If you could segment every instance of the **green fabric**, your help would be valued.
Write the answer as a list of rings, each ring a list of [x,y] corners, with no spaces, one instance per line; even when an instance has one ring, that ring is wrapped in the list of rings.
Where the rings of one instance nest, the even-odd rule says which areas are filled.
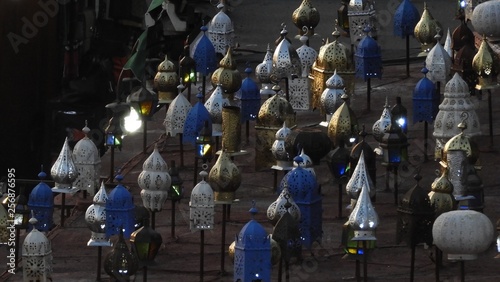
[[[144,75],[146,59],[148,54],[147,47],[147,39],[148,29],[146,29],[139,37],[137,40],[134,52],[130,57],[122,69],[127,70],[131,70],[134,74],[136,78],[142,81]]]

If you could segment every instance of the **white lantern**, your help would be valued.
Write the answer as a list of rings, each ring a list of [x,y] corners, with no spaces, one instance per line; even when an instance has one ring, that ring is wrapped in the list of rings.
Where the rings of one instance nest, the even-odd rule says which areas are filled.
[[[86,125],[82,130],[85,135],[83,138],[76,143],[73,149],[73,155],[74,163],[78,172],[78,176],[74,182],[73,186],[80,190],[88,191],[89,195],[93,196],[99,184],[100,171],[101,167],[101,161],[99,151],[93,141],[87,136],[91,130]]]
[[[212,123],[212,132],[213,136],[222,136],[222,110],[224,106],[230,106],[230,103],[228,99],[224,97],[223,89],[222,89],[221,85],[217,85],[215,89],[211,95],[206,101],[204,105],[210,114],[211,119]]]
[[[77,169],[73,160],[73,156],[68,143],[68,138],[66,138],[64,142],[63,146],[57,159],[53,165],[51,169],[51,176],[55,183],[55,187],[51,189],[53,192],[66,193],[72,193],[78,191],[79,188],[73,187],[73,182],[77,179],[78,175]]]
[[[285,186],[276,200],[272,203],[270,205],[267,210],[267,216],[274,226],[279,221],[284,214],[288,211],[295,221],[299,223],[301,215],[300,209],[293,199],[289,191],[288,192],[288,187]],[[287,210],[287,202],[290,206]]]
[[[386,96],[386,101],[384,107],[384,109],[380,118],[380,119],[375,122],[372,128],[372,132],[375,139],[379,142],[381,142],[382,138],[392,122],[391,116],[390,107],[388,103],[388,99]]]
[[[234,29],[233,24],[231,20],[228,15],[224,11],[224,5],[221,3],[217,5],[219,12],[213,17],[208,26],[208,37],[214,46],[216,53],[221,53],[219,54],[225,55],[228,47],[234,47]]]
[[[285,141],[287,136],[291,134],[291,129],[286,126],[286,122],[284,122],[283,127],[278,130],[275,135],[275,140],[271,147],[271,151],[273,155],[277,161],[277,166],[284,168],[292,167],[292,156],[286,151],[285,146]]]
[[[437,33],[435,37],[436,39],[436,43],[432,49],[428,53],[425,61],[427,69],[429,70],[428,76],[430,80],[434,82],[434,83],[439,82],[443,84],[447,82],[450,71],[451,65],[451,58],[440,42],[441,35],[439,33],[441,28],[437,28]]]
[[[106,208],[107,195],[104,183],[102,183],[100,189],[95,195],[93,199],[93,204],[88,207],[85,214],[85,219],[89,228],[91,231],[91,239],[88,241],[87,246],[111,246],[112,244],[106,236],[105,224],[106,222]]]
[[[27,234],[22,246],[23,277],[23,281],[38,281],[43,282],[48,281],[52,281],[51,277],[52,271],[52,252],[50,240],[41,232],[34,227],[31,232]],[[29,222],[33,225],[35,225],[37,221],[35,218],[31,218]]]
[[[172,136],[172,137],[183,133],[185,121],[188,114],[192,107],[190,103],[182,93],[182,89],[184,89],[181,83],[178,87],[179,92],[175,99],[171,103],[168,108],[164,122],[164,125],[166,130],[166,134]]]
[[[161,211],[171,185],[171,178],[168,172],[168,168],[167,164],[159,152],[156,145],[152,153],[143,164],[143,170],[138,177],[138,184],[141,189],[141,198],[142,198],[144,207],[153,212]]]
[[[190,210],[190,230],[193,231],[206,230],[210,230],[214,228],[215,205],[214,198],[214,193],[210,185],[205,180],[208,174],[205,170],[199,172],[202,179],[193,189],[191,195],[189,204]]]
[[[346,190],[347,194],[351,197],[351,208],[354,208],[361,192],[362,187],[366,186],[368,190],[369,197],[374,197],[376,193],[375,187],[367,171],[364,155],[364,151],[362,151],[357,164],[346,186]]]

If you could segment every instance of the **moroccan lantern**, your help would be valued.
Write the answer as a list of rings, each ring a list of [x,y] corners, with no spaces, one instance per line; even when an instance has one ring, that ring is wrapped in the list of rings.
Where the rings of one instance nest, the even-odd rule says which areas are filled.
[[[41,182],[34,187],[29,196],[28,201],[28,205],[29,209],[33,212],[33,217],[37,218],[37,222],[32,226],[42,232],[48,232],[52,228],[53,224],[53,215],[54,205],[53,194],[51,189],[44,181],[47,175],[43,171],[38,174]]]
[[[318,10],[312,5],[310,0],[303,0],[298,8],[293,12],[292,16],[292,20],[295,26],[298,28],[300,36],[305,35],[309,37],[314,35],[314,29],[319,23],[320,19],[320,15]],[[303,29],[304,26],[307,27],[307,31]]]
[[[421,52],[418,56],[427,56],[427,54],[432,48],[436,44],[436,40],[435,36],[438,32],[438,27],[442,31],[441,25],[438,21],[434,19],[431,13],[428,9],[427,5],[424,1],[424,9],[418,22],[415,27],[414,32],[415,37],[421,45]]]
[[[120,234],[120,238],[124,236],[128,239],[135,228],[134,226],[135,222],[134,217],[134,207],[132,195],[121,183],[123,176],[117,174],[116,179],[118,184],[109,194],[106,203],[106,236],[109,237],[113,235]]]
[[[177,87],[179,84],[179,79],[177,69],[173,62],[168,59],[167,55],[165,55],[164,60],[158,65],[157,72],[154,78],[154,86],[157,91],[158,95],[158,104],[166,104],[171,102],[177,95]]]
[[[241,181],[241,174],[237,166],[233,162],[229,156],[229,152],[228,154],[224,149],[217,160],[217,161],[211,169],[209,173],[208,180],[211,186],[214,191],[214,198],[216,202],[226,204],[232,204],[234,198],[234,194],[236,190],[240,187]]]
[[[341,139],[343,140],[346,147],[350,148],[355,142],[357,138],[358,128],[358,123],[357,118],[354,112],[348,104],[348,100],[349,96],[345,93],[342,97],[344,102],[335,112],[332,116],[328,126],[328,136],[332,142],[333,146],[334,147],[339,145]]]
[[[99,151],[93,141],[89,137],[89,132],[91,131],[86,124],[82,131],[85,135],[83,138],[76,143],[73,149],[73,157],[74,163],[78,172],[78,176],[74,182],[74,187],[82,191],[85,191],[92,196],[94,195],[99,185],[101,162]],[[41,218],[35,217],[39,220]]]
[[[106,235],[106,203],[108,199],[104,183],[102,183],[98,192],[94,195],[93,200],[93,204],[88,207],[85,213],[85,220],[88,226],[91,231],[91,237],[86,246],[110,246],[112,245],[109,239]]]
[[[345,93],[344,82],[340,75],[338,75],[336,69],[333,74],[325,83],[326,87],[322,93],[320,99],[321,110],[326,116],[326,120],[319,124],[326,127],[329,123],[334,112],[342,105],[343,101],[341,97]]]
[[[296,222],[300,222],[301,213],[300,209],[293,199],[289,191],[288,192],[288,187],[284,187],[278,197],[274,202],[270,204],[267,210],[267,217],[275,227],[277,223],[285,213],[289,213],[293,218]]]
[[[23,281],[52,281],[51,275],[53,271],[52,266],[52,252],[50,240],[41,232],[35,228],[33,228],[26,236],[22,245],[23,269]],[[38,222],[34,217],[29,220],[30,224],[34,225]]]
[[[213,17],[208,26],[208,37],[212,43],[215,49],[215,52],[222,55],[226,54],[227,49],[234,47],[234,29],[233,24],[231,20],[224,10],[224,4],[220,2],[217,6],[219,12]]]
[[[357,45],[358,43],[365,35],[364,29],[368,26],[371,27],[370,33],[372,37],[376,38],[376,12],[373,1],[361,0],[350,0],[349,3],[348,8],[349,28],[349,32],[351,40],[351,45]]]

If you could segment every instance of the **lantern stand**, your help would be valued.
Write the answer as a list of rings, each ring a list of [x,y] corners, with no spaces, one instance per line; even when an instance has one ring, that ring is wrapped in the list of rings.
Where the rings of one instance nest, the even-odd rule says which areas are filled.
[[[143,220],[143,226],[131,234],[130,240],[132,251],[137,257],[139,264],[143,269],[143,281],[146,282],[147,280],[147,274],[148,266],[155,264],[154,260],[163,242],[161,235],[156,231],[153,228],[149,227],[148,220],[147,218]]]
[[[209,124],[209,120],[205,120],[204,125],[202,129],[196,138],[195,145],[195,152],[194,169],[193,186],[195,186],[197,182],[198,166],[198,160],[201,159],[203,163],[202,168],[205,166],[208,167],[207,162],[210,162],[213,156],[213,150],[212,131]]]
[[[420,16],[418,11],[416,7],[412,4],[410,0],[403,0],[396,10],[394,14],[394,35],[397,36],[404,37],[406,41],[406,78],[410,77],[409,68],[410,61],[409,42],[409,37],[414,35],[414,31],[415,27],[419,20]]]
[[[342,201],[343,187],[342,183],[347,177],[346,172],[347,174],[347,168],[349,161],[350,151],[345,148],[345,143],[343,139],[340,138],[339,147],[329,152],[326,158],[327,158],[327,163],[331,173],[333,177],[337,180],[338,184],[338,214],[337,219],[343,219],[342,212]]]
[[[29,220],[30,211],[28,205],[28,201],[24,194],[24,186],[22,186],[19,195],[15,199],[15,205],[14,224],[16,232],[15,245],[15,264],[17,268],[19,260],[19,254],[18,256],[19,251],[20,229],[27,229]]]
[[[183,181],[180,176],[177,168],[175,164],[175,160],[171,160],[171,164],[169,170],[169,174],[171,178],[171,185],[168,196],[172,202],[171,221],[171,237],[176,239],[175,232],[175,226],[176,228],[175,220],[176,216],[175,207],[175,202],[180,200],[183,195]]]
[[[143,123],[143,153],[146,154],[147,144],[147,123],[151,118],[154,113],[159,109],[157,108],[158,102],[158,97],[153,93],[146,88],[142,86],[139,89],[131,93],[129,97],[129,102],[131,106],[135,107],[137,111],[140,115],[142,119]]]

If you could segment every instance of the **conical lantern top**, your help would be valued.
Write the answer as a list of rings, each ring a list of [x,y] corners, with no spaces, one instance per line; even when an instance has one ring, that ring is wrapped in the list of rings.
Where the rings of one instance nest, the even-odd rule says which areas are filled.
[[[440,29],[441,27],[440,23],[434,19],[432,15],[428,9],[427,5],[424,1],[424,8],[423,12],[419,21],[416,25],[414,31],[415,38],[420,42],[421,46],[421,50],[424,52],[429,52],[436,43],[435,35],[436,35],[438,26]]]
[[[241,86],[242,80],[240,72],[236,69],[236,61],[232,57],[232,49],[230,46],[227,50],[226,54],[219,64],[219,68],[215,70],[211,77],[211,81],[214,87],[219,84],[225,93],[234,93],[239,90]]]
[[[320,15],[318,10],[312,5],[310,0],[303,0],[298,8],[294,11],[292,15],[292,19],[294,24],[299,30],[299,34],[302,35],[307,34],[307,36],[312,36],[314,33],[314,29],[319,23],[320,19]],[[302,27],[306,26],[308,28],[305,32]]]
[[[472,63],[472,67],[474,71],[478,74],[478,83],[476,86],[477,89],[485,89],[494,88],[498,85],[497,78],[500,68],[497,55],[493,51],[489,45],[485,35],[483,35],[483,40],[476,54],[473,59]]]
[[[358,199],[360,194],[363,187],[367,187],[369,196],[371,197],[375,196],[376,190],[374,185],[368,172],[365,162],[364,151],[362,151],[356,166],[346,186],[346,191],[349,196],[354,200]]]
[[[388,103],[388,98],[386,95],[386,99],[383,111],[381,116],[380,119],[375,122],[372,128],[374,138],[379,142],[381,141],[383,136],[391,124],[392,121],[391,116],[390,107]]]
[[[403,0],[396,10],[394,14],[394,35],[402,37],[413,35],[415,27],[419,20],[420,15],[417,8],[412,4],[410,0]]]
[[[276,200],[268,207],[267,212],[267,216],[273,225],[276,225],[280,218],[286,213],[290,213],[295,220],[299,223],[301,214],[300,209],[293,199],[286,185],[281,192]]]
[[[375,233],[377,226],[378,228],[379,220],[378,215],[375,210],[370,199],[367,185],[363,185],[356,205],[349,217],[348,222],[351,227],[354,231],[354,236],[352,239],[354,242],[359,240],[364,241],[376,240]]]
[[[349,107],[348,100],[349,96],[345,93],[341,97],[345,102],[336,110],[332,116],[328,125],[328,135],[334,146],[338,146],[340,138],[345,140],[346,147],[351,147],[356,138],[354,137],[358,131],[358,123],[357,118],[353,110]]]
[[[63,146],[57,159],[53,165],[51,169],[51,177],[55,182],[55,186],[52,191],[56,191],[66,193],[73,191],[72,185],[78,176],[78,172],[73,160],[73,156],[68,143],[68,138],[66,138],[64,142]]]
[[[270,75],[271,75],[272,70],[273,60],[272,62],[273,53],[270,47],[270,44],[267,45],[267,50],[262,62],[256,66],[255,73],[258,80],[262,83],[271,83]]]

